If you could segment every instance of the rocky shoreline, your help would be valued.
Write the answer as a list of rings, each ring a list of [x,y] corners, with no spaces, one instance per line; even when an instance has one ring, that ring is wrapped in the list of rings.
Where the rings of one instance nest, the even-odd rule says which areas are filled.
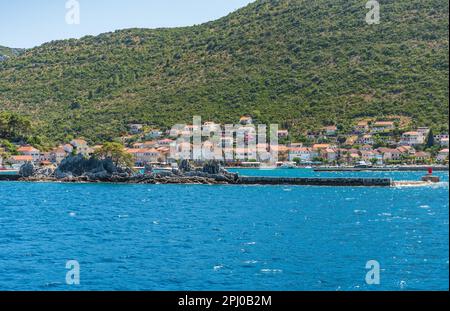
[[[207,163],[201,168],[193,168],[188,161],[182,161],[177,169],[171,171],[157,172],[153,172],[151,167],[147,167],[145,174],[137,173],[129,168],[125,168],[115,165],[110,158],[102,160],[94,158],[87,159],[80,155],[69,157],[62,161],[60,165],[55,168],[48,167],[44,168],[36,168],[30,163],[23,165],[20,170],[18,181],[35,182],[54,182],[77,183],[117,183],[140,184],[235,184],[239,182],[238,174],[230,173],[221,167],[218,162],[212,161]]]

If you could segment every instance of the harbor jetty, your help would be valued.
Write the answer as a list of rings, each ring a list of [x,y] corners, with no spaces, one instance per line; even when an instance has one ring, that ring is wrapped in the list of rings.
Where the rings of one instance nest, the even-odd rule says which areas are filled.
[[[390,178],[367,178],[353,177],[331,178],[312,178],[262,177],[242,176],[237,173],[232,173],[222,168],[218,162],[214,161],[204,163],[203,167],[192,167],[188,161],[182,161],[177,168],[165,170],[154,170],[150,167],[145,168],[145,172],[138,172],[128,168],[116,167],[110,159],[99,160],[94,158],[86,159],[81,156],[75,156],[66,159],[57,167],[36,168],[30,163],[25,164],[17,174],[0,174],[0,181],[48,182],[85,183],[102,183],[147,184],[205,184],[210,185],[217,184],[240,185],[278,185],[311,186],[358,187],[389,187],[401,185],[425,185],[439,181],[430,174],[424,176],[423,181],[407,181],[397,182]]]
[[[339,186],[346,187],[344,186],[353,187],[363,186],[366,187],[389,187],[393,184],[393,180],[390,178],[293,178],[271,177],[252,177],[241,176],[239,179],[239,183],[245,185],[289,185],[312,186]]]
[[[405,171],[427,171],[431,166],[398,166],[394,167],[318,167],[314,168],[314,172],[357,172],[370,171],[382,172]],[[433,171],[449,171],[449,166],[432,166]]]

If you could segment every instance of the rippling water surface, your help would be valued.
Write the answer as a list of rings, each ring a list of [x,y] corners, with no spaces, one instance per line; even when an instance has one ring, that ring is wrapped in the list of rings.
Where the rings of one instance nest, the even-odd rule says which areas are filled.
[[[0,289],[7,290],[284,290],[444,290],[449,288],[449,202],[448,173],[436,173],[444,179],[442,183],[427,187],[361,188],[271,186],[246,186],[125,185],[99,184],[0,183]],[[339,176],[392,177],[397,180],[418,180],[423,173],[402,172],[382,173],[316,173],[306,170],[241,170],[246,175],[279,176]],[[67,260],[77,260],[81,266],[81,283],[78,287],[65,285]],[[381,266],[381,285],[371,286],[365,284],[366,264],[368,260],[377,260]]]

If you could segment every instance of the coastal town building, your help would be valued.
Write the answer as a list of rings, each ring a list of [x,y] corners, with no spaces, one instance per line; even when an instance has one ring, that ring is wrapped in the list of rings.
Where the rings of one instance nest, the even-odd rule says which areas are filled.
[[[373,145],[374,143],[374,139],[373,135],[369,134],[365,134],[367,135],[363,135],[358,141],[360,144],[369,145]]]
[[[147,135],[146,133],[145,139],[158,139],[162,137],[163,136],[163,132],[159,129],[152,129]]]
[[[326,126],[324,129],[325,135],[329,136],[333,136],[337,134],[338,129],[337,126],[333,125],[331,126]]]
[[[37,149],[31,146],[21,146],[21,147],[17,149],[17,151],[20,155],[25,156],[31,156],[31,161],[29,161],[35,163],[39,162],[41,154],[41,152]]]
[[[289,150],[289,161],[292,162],[298,160],[301,162],[308,162],[313,161],[314,158],[318,156],[318,153],[314,151],[313,150],[312,148],[304,147],[290,147]]]
[[[401,159],[401,153],[399,150],[390,148],[385,148],[381,147],[383,148],[378,148],[377,150],[382,156],[383,162],[393,161],[397,161]]]
[[[93,151],[89,148],[89,147],[87,142],[83,139],[73,139],[70,143],[70,145],[72,145],[77,154],[81,154],[87,156]]]
[[[369,130],[369,122],[367,121],[359,121],[354,127],[354,132],[358,134],[363,134],[368,132]]]
[[[449,134],[447,133],[440,133],[442,134],[435,135],[434,138],[435,142],[442,146],[447,146],[448,148],[449,142]]]
[[[34,161],[32,156],[30,155],[14,155],[16,156],[12,156],[9,158],[9,162],[14,166],[20,167],[21,166],[25,164],[30,162],[33,163]]]
[[[428,127],[418,127],[417,130],[417,132],[421,134],[425,137],[429,134],[430,130],[430,128]]]
[[[416,131],[412,131],[404,133],[403,132],[402,137],[400,143],[402,145],[413,146],[420,145],[425,143],[425,137],[423,134],[423,133]]]
[[[145,148],[143,149],[127,149],[126,152],[132,155],[135,163],[135,166],[139,167],[143,167],[148,164],[160,162],[159,161],[161,155],[160,152],[156,149],[152,148],[148,149],[149,148]]]
[[[449,150],[448,148],[446,149],[442,149],[437,156],[437,161],[442,162],[448,161],[449,159]]]
[[[60,147],[52,149],[50,153],[50,161],[53,163],[60,164],[68,154],[64,149],[61,145]]]
[[[136,134],[140,134],[142,131],[144,127],[144,125],[142,124],[129,124],[128,126],[131,134],[136,135]]]
[[[389,131],[391,131],[395,129],[395,123],[391,121],[379,121],[372,124],[372,126],[371,131],[374,133],[379,133]]]
[[[279,130],[277,133],[279,138],[287,138],[289,135],[289,131],[287,130]]]
[[[424,162],[430,159],[431,158],[431,154],[428,152],[419,151],[414,154],[414,160],[417,162]]]
[[[444,147],[449,147],[449,138],[441,138],[439,142],[440,145]]]
[[[242,116],[239,123],[242,125],[251,125],[253,122],[253,120],[251,116]]]

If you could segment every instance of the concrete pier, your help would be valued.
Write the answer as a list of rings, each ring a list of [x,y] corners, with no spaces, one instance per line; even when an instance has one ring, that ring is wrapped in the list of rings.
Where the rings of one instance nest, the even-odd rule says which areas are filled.
[[[319,172],[352,172],[375,171],[381,172],[404,171],[427,171],[430,166],[402,166],[398,167],[375,167],[365,168],[343,167],[323,167],[315,168],[314,171]],[[433,171],[449,171],[449,167],[441,166],[443,167],[433,167]]]
[[[353,187],[357,186],[372,187],[389,187],[393,185],[393,180],[389,178],[293,178],[271,177],[252,177],[241,176],[239,179],[238,184],[249,185],[290,185],[313,186],[332,186]]]

